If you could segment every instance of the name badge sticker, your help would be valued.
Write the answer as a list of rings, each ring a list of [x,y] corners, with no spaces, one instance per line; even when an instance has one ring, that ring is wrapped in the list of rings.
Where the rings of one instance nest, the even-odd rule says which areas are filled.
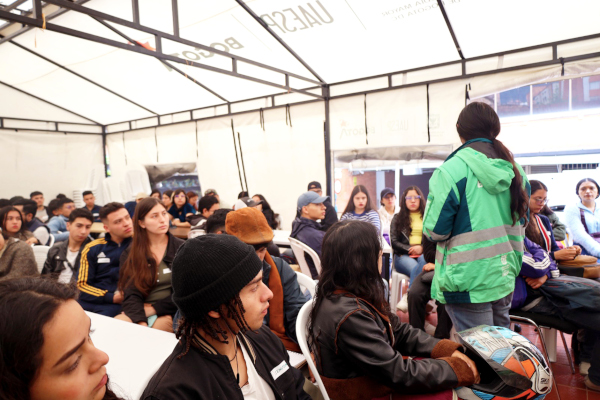
[[[164,268],[163,270],[163,274],[170,274],[172,272],[170,268]]]
[[[274,380],[276,380],[287,371],[289,370],[289,366],[285,360],[284,360],[270,372]]]
[[[97,262],[100,263],[110,263],[110,259],[108,258],[98,258]]]

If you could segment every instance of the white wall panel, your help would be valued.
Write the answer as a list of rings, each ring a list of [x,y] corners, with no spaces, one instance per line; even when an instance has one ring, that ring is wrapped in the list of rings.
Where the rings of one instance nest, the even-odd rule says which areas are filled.
[[[161,127],[157,128],[158,154],[158,159],[159,163],[177,163],[196,162],[197,158],[196,131],[196,122],[190,122]]]
[[[18,195],[28,198],[30,192],[37,190],[44,192],[47,203],[59,193],[71,196],[74,189],[81,189],[85,183],[88,175],[95,165],[102,163],[102,139],[100,135],[42,133],[23,131],[16,132],[4,130],[0,130],[0,147],[4,155],[0,158],[0,170],[4,171],[2,182],[0,186],[0,197],[7,198]]]

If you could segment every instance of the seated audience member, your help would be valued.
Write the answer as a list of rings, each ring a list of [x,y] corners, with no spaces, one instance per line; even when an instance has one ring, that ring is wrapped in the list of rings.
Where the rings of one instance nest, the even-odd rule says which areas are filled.
[[[187,219],[188,223],[192,226],[188,235],[188,239],[205,234],[206,230],[205,231],[207,220],[219,209],[220,205],[216,196],[204,196],[199,200],[198,205],[198,214],[190,216]]]
[[[396,207],[395,203],[396,201],[396,196],[394,190],[390,188],[384,188],[381,193],[380,198],[381,198],[380,202],[381,206],[378,211],[380,217],[381,225],[381,229],[382,235],[390,245],[390,228],[393,218],[399,211]]]
[[[546,216],[550,221],[555,240],[562,241],[566,239],[566,226],[559,219],[556,213],[550,209],[547,204],[547,197],[546,202],[541,209],[538,214]],[[543,190],[547,193],[547,187],[541,181],[536,181]]]
[[[431,298],[431,289],[432,281],[435,270],[435,266],[436,244],[423,236],[422,244],[423,246],[423,255],[426,263],[423,267],[422,272],[413,279],[412,285],[408,294],[408,305],[409,323],[414,328],[425,330],[427,305]],[[445,309],[445,305],[436,301],[437,305],[437,324],[433,337],[441,339],[450,339],[450,332],[453,325],[451,320]]]
[[[52,215],[48,212],[47,207],[44,206],[44,197],[42,192],[38,191],[35,191],[30,194],[30,199],[36,203],[37,207],[35,217],[45,223],[50,219]]]
[[[216,197],[219,203],[221,208],[230,209],[231,209],[231,206],[227,203],[221,200],[219,195],[215,189],[208,189],[204,192],[204,196],[212,196]]]
[[[289,365],[289,357],[281,341],[262,323],[274,293],[263,283],[262,264],[253,247],[243,243],[233,236],[210,234],[186,241],[179,250],[173,262],[172,284],[174,291],[173,299],[183,315],[176,335],[180,340],[171,354],[152,378],[141,397],[142,400],[157,400],[176,399],[180,400],[247,399],[311,399],[303,390],[305,380],[300,371]]]
[[[577,245],[562,249],[556,243],[553,229],[550,220],[542,212],[547,203],[547,187],[541,182],[537,180],[530,180],[531,191],[531,195],[529,199],[530,221],[526,229],[526,235],[530,240],[539,245],[550,254],[551,258],[558,261],[563,260],[571,260],[581,253],[581,247]]]
[[[410,277],[411,282],[421,271],[426,262],[423,256],[423,248],[422,244],[423,232],[423,217],[425,209],[425,199],[420,189],[415,186],[410,186],[404,191],[400,200],[400,210],[398,214],[393,217],[390,229],[391,244],[394,251],[394,266],[397,271]],[[406,313],[407,309],[407,294],[406,292],[396,308]]]
[[[13,238],[25,242],[29,245],[37,244],[38,240],[34,237],[32,233],[26,229],[26,224],[24,224],[21,212],[15,206],[6,206],[0,210],[0,220],[2,231],[2,235],[6,239]]]
[[[196,210],[197,203],[199,198],[198,193],[197,195],[194,191],[190,191],[188,192],[187,193],[188,203]]]
[[[21,278],[0,283],[0,376],[0,396],[4,399],[23,399],[38,400],[61,399],[119,399],[109,388],[105,365],[109,362],[108,355],[97,349],[90,338],[91,329],[90,319],[76,302],[77,292],[72,286],[59,284],[50,280],[31,278]]]
[[[559,273],[554,260],[545,249],[526,237],[524,241],[525,247],[522,268],[516,279],[515,289],[512,301],[512,308],[520,309],[524,311],[561,318],[572,323],[581,329],[585,329],[585,341],[582,347],[590,349],[590,357],[585,359],[582,351],[580,371],[582,375],[588,375],[584,383],[591,390],[600,391],[600,310],[579,305],[581,301],[577,296],[598,296],[598,290],[585,294],[565,293],[563,298],[555,297],[545,290],[546,285],[555,286],[559,277]],[[568,277],[568,281],[583,281],[587,285],[600,286],[597,282],[583,278]],[[596,304],[600,301],[589,298],[590,302]]]
[[[259,204],[251,198],[249,197],[241,197],[235,202],[234,206],[234,210],[237,210],[248,207],[256,208]]]
[[[61,193],[57,194],[56,199],[60,200],[61,199],[67,198],[68,197],[64,194]]]
[[[125,203],[124,205],[129,214],[131,218],[133,218],[135,211],[136,206],[140,201],[148,196],[147,194],[143,192],[139,192],[136,196],[134,200],[135,201],[130,201]]]
[[[162,201],[165,206],[167,210],[169,210],[173,203],[173,198],[172,200],[173,194],[173,190],[166,190],[162,195]]]
[[[273,241],[273,233],[262,213],[257,209],[247,207],[227,214],[226,223],[226,230],[229,235],[235,236],[243,242],[253,246],[259,258],[262,262],[262,279],[264,284],[270,288],[273,293],[269,308],[263,322],[281,339],[288,350],[300,352],[296,335],[296,318],[300,309],[307,301],[298,284],[296,274],[287,263],[280,258],[270,256],[267,252],[267,245]]]
[[[49,203],[47,208],[47,212],[50,220],[52,217],[60,215],[60,213],[58,209],[59,205],[59,200],[57,199],[52,199]]]
[[[59,200],[57,210],[59,214],[51,218],[47,225],[55,238],[55,242],[59,242],[67,240],[69,236],[69,234],[66,228],[66,224],[71,213],[75,208],[74,202],[70,199],[65,197]]]
[[[169,216],[163,204],[157,198],[145,198],[137,206],[133,221],[134,232],[132,244],[125,250],[121,256],[118,290],[124,294],[124,300],[122,304],[123,312],[114,318],[173,333],[173,317],[177,310],[172,300],[171,271],[171,264],[179,247],[183,244],[183,240],[172,235],[169,231]]]
[[[183,189],[177,189],[173,195],[173,205],[169,208],[168,213],[170,215],[170,219],[175,226],[190,226],[190,223],[186,221],[186,217],[195,215],[197,210],[188,203],[188,199],[186,193]]]
[[[35,217],[37,208],[37,204],[31,200],[26,200],[23,206],[23,210],[22,214],[24,218],[25,225],[27,230],[32,233],[37,240],[37,244],[44,245],[49,245],[51,239],[50,236],[50,230],[42,221]]]
[[[89,191],[84,191],[82,195],[85,205],[85,207],[88,211],[92,213],[94,220],[94,222],[100,222],[99,211],[102,207],[96,204],[95,203],[95,197],[93,193],[94,192],[87,190]]]
[[[276,219],[276,215],[267,201],[264,196],[260,194],[255,194],[252,198],[257,204],[256,208],[263,213],[269,225],[273,229],[277,229],[278,225]]]
[[[151,192],[150,197],[156,198],[160,200],[162,199],[162,196],[159,190],[155,189],[154,188]]]
[[[330,199],[327,196],[327,200],[324,203],[326,210],[325,217],[320,220],[320,229],[324,231],[328,231],[329,227],[338,222],[338,217],[335,208],[331,203]],[[322,190],[321,185],[318,181],[313,181],[308,184],[307,191],[312,191],[318,194],[318,196],[323,197],[323,193]],[[301,216],[299,209],[295,217],[298,218]]]
[[[33,251],[29,244],[14,237],[4,238],[4,235],[0,235],[0,281],[27,276],[39,276],[39,272]]]
[[[10,204],[14,206],[17,205],[21,204],[22,206],[24,200],[27,200],[22,196],[15,196],[10,199]]]
[[[400,321],[396,314],[392,312],[384,294],[385,286],[381,277],[382,250],[378,232],[372,224],[361,221],[346,220],[334,225],[325,235],[322,253],[322,270],[308,327],[309,342],[316,360],[316,364],[328,394],[334,399],[370,399],[391,394],[430,393],[473,384],[479,381],[479,376],[475,363],[462,353],[458,343],[434,338],[426,333]],[[420,360],[403,359],[410,355],[421,357],[432,357]]]
[[[4,208],[3,207],[11,205],[10,202],[10,200],[3,198],[1,199],[0,200],[0,208]]]
[[[573,236],[573,240],[574,244],[580,245],[582,249],[582,254],[600,257],[600,209],[597,205],[596,199],[600,196],[600,189],[597,182],[590,178],[585,178],[577,183],[576,190],[579,200],[576,205],[566,207],[565,214],[567,225],[570,229]]]
[[[351,193],[350,199],[339,221],[342,221],[348,219],[368,222],[374,225],[378,232],[381,232],[381,225],[379,215],[371,206],[370,198],[367,191],[366,187],[362,185],[356,185]]]
[[[83,208],[74,210],[70,215],[67,224],[67,229],[69,233],[68,240],[55,244],[49,251],[42,271],[42,275],[48,275],[53,279],[61,283],[68,283],[76,281],[76,277],[75,272],[79,270],[81,254],[81,250],[91,241],[89,234],[94,219],[91,213],[87,209]]]
[[[124,298],[123,292],[116,290],[119,277],[119,264],[121,255],[131,242],[133,228],[131,218],[122,203],[111,202],[101,208],[100,217],[106,232],[105,237],[92,241],[82,251],[79,270],[77,272],[77,285],[81,293],[78,301],[85,310],[108,316],[113,317],[121,312],[121,304]]]
[[[213,233],[214,234],[227,234],[226,229],[226,217],[228,213],[234,211],[231,209],[217,209],[207,220],[205,226],[205,230],[207,234]]]
[[[328,198],[319,196],[315,191],[309,191],[302,194],[298,199],[297,206],[300,216],[295,219],[292,224],[292,230],[290,236],[304,243],[314,250],[320,258],[323,238],[325,235],[325,231],[321,230],[321,226],[317,221],[323,219],[326,213],[326,208],[325,203]],[[305,257],[313,279],[318,279],[318,274],[311,257]]]

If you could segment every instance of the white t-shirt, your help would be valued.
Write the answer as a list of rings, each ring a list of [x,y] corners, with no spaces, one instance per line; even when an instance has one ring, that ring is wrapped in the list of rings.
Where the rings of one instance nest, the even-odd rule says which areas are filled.
[[[253,363],[252,358],[248,355],[244,346],[240,344],[246,364],[248,379],[248,383],[241,388],[245,400],[275,400],[275,397],[271,388],[263,378],[258,375]]]
[[[35,217],[39,219],[43,222],[45,223],[48,221],[49,217],[45,208],[41,210],[37,209]]]
[[[77,256],[79,251],[74,252],[68,249],[67,254],[67,261],[64,262],[65,269],[61,272],[58,278],[58,282],[63,283],[70,283],[73,275],[73,268],[75,264]]]

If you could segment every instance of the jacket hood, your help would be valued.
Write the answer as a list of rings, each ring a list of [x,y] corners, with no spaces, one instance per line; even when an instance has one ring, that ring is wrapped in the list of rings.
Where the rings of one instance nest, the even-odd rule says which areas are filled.
[[[479,182],[485,189],[489,193],[495,195],[508,190],[515,175],[512,164],[505,160],[498,158],[489,158],[484,154],[471,148],[467,147],[456,153],[456,156],[465,162],[477,178]]]
[[[302,217],[297,217],[292,224],[292,230],[290,234],[291,237],[296,237],[299,232],[306,228],[310,228],[320,230],[320,225],[318,222]]]

